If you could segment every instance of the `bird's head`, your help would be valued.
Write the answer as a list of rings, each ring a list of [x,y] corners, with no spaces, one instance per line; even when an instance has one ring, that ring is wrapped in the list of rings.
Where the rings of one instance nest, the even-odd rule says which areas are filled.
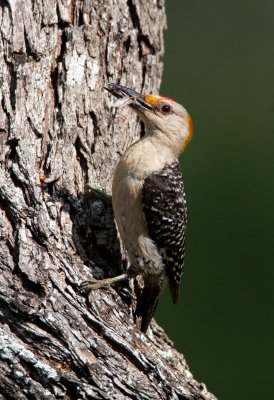
[[[123,103],[131,106],[138,114],[146,127],[147,134],[152,135],[159,135],[168,143],[174,144],[178,153],[181,153],[186,147],[192,137],[192,120],[185,108],[174,100],[163,96],[153,95],[142,95],[126,87],[116,84],[109,84],[108,90]]]

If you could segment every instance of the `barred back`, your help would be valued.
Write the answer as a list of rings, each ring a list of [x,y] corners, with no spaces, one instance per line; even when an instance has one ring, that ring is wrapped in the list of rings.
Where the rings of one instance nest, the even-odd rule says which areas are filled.
[[[146,220],[150,236],[157,246],[165,264],[165,268],[169,283],[172,299],[174,303],[178,303],[179,295],[179,286],[183,270],[185,251],[185,234],[187,219],[187,212],[184,188],[179,162],[176,162],[170,165],[166,165],[162,170],[153,173],[145,179],[142,194],[142,205]]]

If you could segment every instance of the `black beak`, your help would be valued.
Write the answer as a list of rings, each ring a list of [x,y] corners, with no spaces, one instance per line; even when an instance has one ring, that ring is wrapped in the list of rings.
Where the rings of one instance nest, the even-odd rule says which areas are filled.
[[[140,111],[144,111],[145,110],[154,112],[155,111],[153,107],[148,103],[144,100],[144,96],[137,92],[124,86],[117,84],[112,83],[108,83],[108,87],[104,88],[117,98],[120,99],[127,98],[132,100],[133,101],[129,103],[131,107],[132,107]]]

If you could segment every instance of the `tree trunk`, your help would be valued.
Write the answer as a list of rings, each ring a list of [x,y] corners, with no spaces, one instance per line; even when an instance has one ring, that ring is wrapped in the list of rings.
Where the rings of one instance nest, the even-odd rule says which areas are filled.
[[[123,272],[125,263],[121,254],[110,203],[84,195],[84,186],[87,182],[109,193],[113,170],[121,154],[142,132],[135,115],[126,109],[117,111],[112,108],[110,95],[103,89],[108,81],[124,84],[139,91],[155,91],[159,88],[162,70],[163,32],[165,21],[164,0],[154,0],[46,0],[0,0],[1,99],[0,114],[0,389],[0,399],[215,399],[204,386],[193,379],[182,355],[176,352],[162,330],[154,322],[148,335],[141,334],[133,324],[130,310],[131,298],[126,288],[119,287],[92,291],[88,301],[78,290],[80,282],[94,278],[110,276]]]

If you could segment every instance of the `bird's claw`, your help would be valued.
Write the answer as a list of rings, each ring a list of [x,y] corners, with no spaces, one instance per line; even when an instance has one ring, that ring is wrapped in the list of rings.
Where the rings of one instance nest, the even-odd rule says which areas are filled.
[[[91,292],[92,290],[96,290],[100,288],[108,286],[108,284],[106,284],[105,280],[99,280],[93,279],[95,280],[86,281],[82,282],[79,286],[79,292],[82,293],[82,294]]]
[[[112,285],[114,283],[124,280],[128,278],[127,274],[122,274],[120,275],[115,277],[98,280],[95,279],[87,281],[82,282],[79,287],[79,292],[82,293],[89,293],[90,291],[99,289],[104,287],[108,287]]]

